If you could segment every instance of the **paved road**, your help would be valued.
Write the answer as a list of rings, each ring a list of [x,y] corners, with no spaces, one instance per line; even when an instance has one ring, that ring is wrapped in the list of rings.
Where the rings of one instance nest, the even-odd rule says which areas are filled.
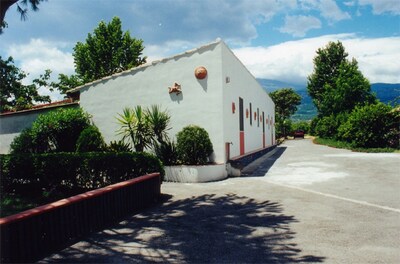
[[[231,178],[220,182],[197,184],[164,183],[162,187],[165,201],[160,205],[128,218],[113,227],[91,236],[41,262],[108,262],[119,263],[124,262],[233,263],[400,263],[400,154],[364,154],[314,145],[308,140],[291,140],[280,146],[272,157],[265,156],[246,168],[247,177]]]

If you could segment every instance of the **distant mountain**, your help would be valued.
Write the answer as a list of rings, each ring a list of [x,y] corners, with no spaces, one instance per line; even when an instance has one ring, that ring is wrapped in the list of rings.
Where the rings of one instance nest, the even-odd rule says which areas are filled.
[[[265,79],[258,78],[257,80],[264,89],[268,91],[266,92],[270,92],[283,88],[292,88],[295,90],[306,90],[306,84],[297,84],[280,81],[277,80]]]
[[[302,98],[301,104],[298,107],[298,111],[292,116],[292,120],[310,120],[317,115],[317,111],[313,103],[311,98],[308,94],[305,83],[304,85],[284,82],[276,80],[264,79],[257,79],[261,85],[268,93],[282,88],[293,88]],[[375,93],[379,100],[383,102],[383,103],[395,105],[396,104],[400,104],[400,83],[395,84],[381,83],[375,83],[371,85],[371,90]]]

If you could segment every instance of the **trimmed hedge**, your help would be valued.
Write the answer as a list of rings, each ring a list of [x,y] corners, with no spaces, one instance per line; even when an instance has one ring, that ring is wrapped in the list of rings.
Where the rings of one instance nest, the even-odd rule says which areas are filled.
[[[98,188],[144,175],[153,172],[159,172],[163,177],[164,171],[162,164],[158,158],[148,153],[120,153],[98,152],[91,152],[87,153],[58,153],[36,154],[20,154],[0,155],[1,193],[18,192],[18,190],[29,190],[29,192],[41,192],[45,190],[61,188],[74,189],[93,189]]]

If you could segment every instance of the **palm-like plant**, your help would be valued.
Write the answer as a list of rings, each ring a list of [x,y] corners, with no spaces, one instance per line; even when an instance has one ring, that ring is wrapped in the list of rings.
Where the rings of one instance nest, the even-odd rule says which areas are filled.
[[[154,142],[152,143],[158,143],[156,142],[157,140],[160,144],[168,140],[168,135],[167,131],[171,129],[170,124],[170,116],[167,111],[162,111],[160,106],[156,105],[152,105],[149,109],[146,110],[146,117],[147,121],[149,124],[153,133],[154,133]]]
[[[142,106],[137,106],[134,108],[123,108],[123,114],[118,114],[117,120],[122,127],[118,130],[118,134],[123,136],[123,140],[130,138],[132,144],[134,148],[137,152],[142,152],[147,147],[151,146],[154,138],[154,134],[149,123],[148,118],[146,118],[146,111],[143,111]]]

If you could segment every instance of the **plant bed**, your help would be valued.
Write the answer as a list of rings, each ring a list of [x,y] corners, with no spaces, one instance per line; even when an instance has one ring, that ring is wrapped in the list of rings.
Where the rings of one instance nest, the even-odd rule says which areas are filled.
[[[194,183],[217,181],[227,178],[226,164],[210,164],[208,165],[186,165],[168,166],[164,166],[165,172],[164,180],[171,182]]]

